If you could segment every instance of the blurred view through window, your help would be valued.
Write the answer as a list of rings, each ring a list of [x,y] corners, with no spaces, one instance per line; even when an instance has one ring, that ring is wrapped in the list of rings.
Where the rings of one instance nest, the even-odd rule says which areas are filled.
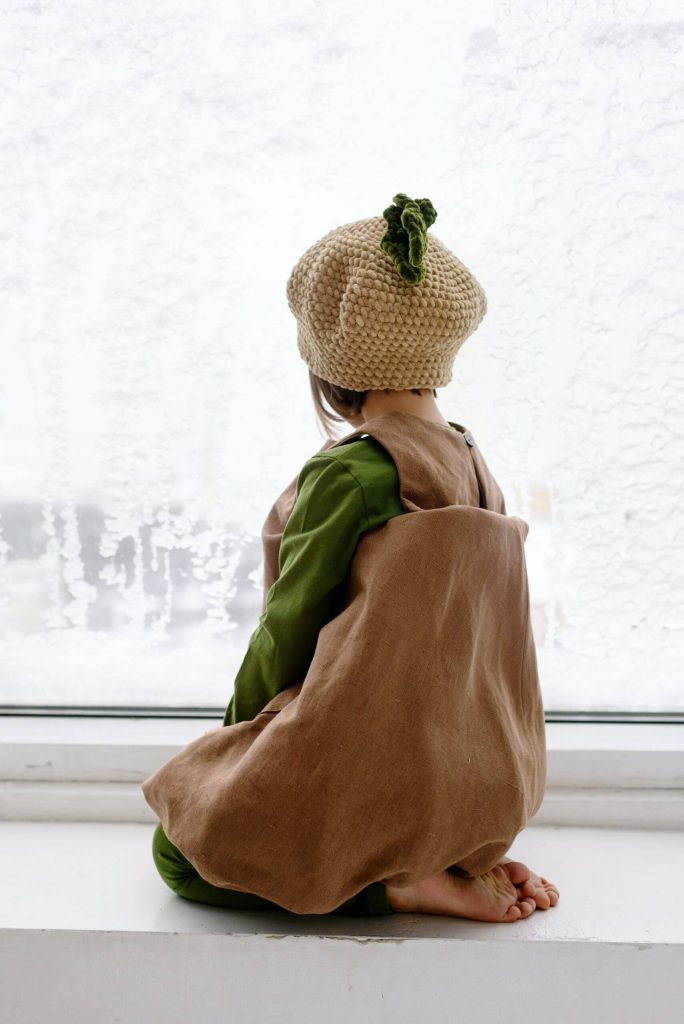
[[[310,244],[337,224],[381,213],[397,190],[432,198],[439,215],[431,231],[470,266],[487,291],[490,311],[455,359],[453,381],[437,395],[444,415],[469,427],[505,493],[508,510],[531,523],[526,546],[541,679],[547,710],[684,711],[682,660],[684,632],[684,369],[681,288],[681,122],[673,114],[672,68],[683,51],[662,3],[658,21],[646,21],[641,4],[623,4],[619,19],[550,3],[542,20],[497,4],[435,3],[428,34],[416,6],[401,1],[390,19],[376,4],[337,14],[306,6],[298,14],[278,4],[197,6],[178,0],[133,17],[130,4],[107,7],[106,24],[94,25],[86,0],[68,6],[26,7],[7,15],[1,45],[4,86],[0,320],[0,703],[7,705],[224,706],[262,605],[260,527],[275,498],[321,444],[284,288],[291,267]],[[405,65],[420,84],[420,117],[411,118],[411,95],[396,103],[396,68]]]

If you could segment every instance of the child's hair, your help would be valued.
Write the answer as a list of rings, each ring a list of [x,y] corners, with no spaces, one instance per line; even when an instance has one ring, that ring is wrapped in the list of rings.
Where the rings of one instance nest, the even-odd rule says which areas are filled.
[[[317,417],[328,437],[332,439],[331,426],[335,423],[345,422],[345,414],[353,415],[361,410],[368,392],[352,390],[331,383],[309,370],[309,379]],[[411,391],[419,395],[422,389],[412,388]],[[437,398],[436,389],[432,387],[432,395]],[[334,412],[324,406],[326,401]]]

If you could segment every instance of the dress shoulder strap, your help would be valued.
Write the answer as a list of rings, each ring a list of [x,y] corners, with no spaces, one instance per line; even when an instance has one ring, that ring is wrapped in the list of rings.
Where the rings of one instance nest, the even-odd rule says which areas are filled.
[[[350,443],[360,437],[370,435],[386,449],[395,463],[398,472],[401,498],[407,512],[456,504],[463,504],[505,513],[502,493],[481,455],[471,432],[461,424],[449,421],[449,426],[408,413],[392,412],[371,418],[336,441],[326,443],[324,450]]]

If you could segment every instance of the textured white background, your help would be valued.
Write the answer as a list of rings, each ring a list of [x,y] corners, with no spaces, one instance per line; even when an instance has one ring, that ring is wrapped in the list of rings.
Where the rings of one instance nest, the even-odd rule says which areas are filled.
[[[437,394],[444,415],[469,426],[506,494],[508,509],[531,522],[527,546],[536,638],[547,707],[683,708],[684,305],[681,288],[684,22],[675,0],[654,2],[376,3],[92,2],[1,3],[0,8],[0,250],[2,358],[0,441],[1,702],[223,705],[260,607],[259,574],[239,590],[234,576],[274,498],[321,442],[284,292],[289,270],[304,249],[336,224],[381,213],[397,191],[432,198],[439,215],[431,231],[470,266],[487,291],[490,312],[456,358],[453,382]],[[85,508],[105,515],[98,581],[83,570]],[[174,592],[167,561],[174,550],[191,560],[193,589]],[[37,515],[31,554],[13,549],[12,532],[33,509]],[[110,595],[111,629],[94,630],[91,613],[101,587]],[[143,569],[150,561],[165,585],[152,602]],[[173,627],[185,601],[197,614],[193,628]],[[234,629],[237,600],[247,603],[240,630]]]

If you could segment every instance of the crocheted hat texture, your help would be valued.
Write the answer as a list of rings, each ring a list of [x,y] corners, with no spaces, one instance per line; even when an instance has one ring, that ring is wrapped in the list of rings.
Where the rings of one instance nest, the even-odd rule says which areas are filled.
[[[427,388],[445,386],[452,378],[453,361],[460,346],[476,330],[487,310],[486,294],[472,273],[439,239],[427,231],[438,215],[430,199],[414,200],[404,193],[398,193],[382,216],[359,220],[334,228],[305,251],[292,270],[286,288],[288,305],[297,320],[298,351],[313,373],[334,384],[353,390]]]

